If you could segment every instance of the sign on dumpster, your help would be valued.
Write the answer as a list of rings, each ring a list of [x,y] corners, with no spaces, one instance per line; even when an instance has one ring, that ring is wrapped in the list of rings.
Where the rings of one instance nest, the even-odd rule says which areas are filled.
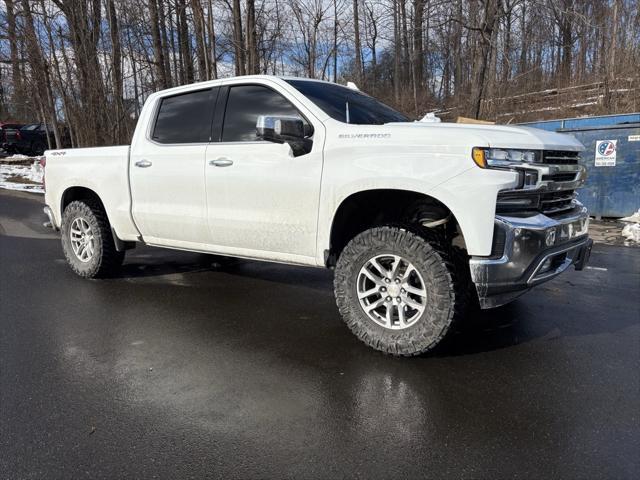
[[[616,162],[617,140],[597,140],[595,148],[595,166],[600,167],[615,166]]]

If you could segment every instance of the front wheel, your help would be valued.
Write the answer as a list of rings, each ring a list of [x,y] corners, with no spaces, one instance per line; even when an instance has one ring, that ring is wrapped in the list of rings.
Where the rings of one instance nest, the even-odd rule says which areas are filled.
[[[63,251],[67,261],[73,271],[81,277],[90,278],[109,276],[115,272],[121,265],[124,259],[125,251],[117,252],[108,219],[101,205],[97,202],[90,200],[72,201],[64,210],[61,228],[61,234]]]
[[[442,250],[438,250],[419,235],[401,228],[389,227],[380,227],[368,230],[354,237],[341,253],[335,269],[334,290],[338,307],[346,324],[361,341],[376,349],[393,355],[410,356],[421,354],[433,349],[445,336],[453,323],[457,300],[454,285],[454,267]]]

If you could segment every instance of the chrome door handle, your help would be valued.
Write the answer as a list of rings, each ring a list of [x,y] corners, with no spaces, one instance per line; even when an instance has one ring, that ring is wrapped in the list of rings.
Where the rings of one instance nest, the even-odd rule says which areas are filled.
[[[227,158],[222,157],[217,159],[209,161],[209,165],[214,166],[221,167],[225,167],[233,165],[233,161]]]
[[[147,160],[140,160],[136,162],[135,163],[134,165],[141,168],[146,168],[151,166],[152,164],[153,163]]]

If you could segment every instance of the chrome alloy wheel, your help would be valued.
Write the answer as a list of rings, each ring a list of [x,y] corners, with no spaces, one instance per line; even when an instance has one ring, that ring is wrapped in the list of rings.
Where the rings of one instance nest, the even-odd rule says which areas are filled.
[[[367,261],[361,269],[357,278],[357,293],[360,304],[366,314],[375,322],[383,327],[393,330],[399,330],[412,326],[420,317],[426,308],[427,294],[424,281],[415,267],[407,260],[397,255],[389,254],[383,254],[374,257]]]
[[[78,217],[72,221],[69,235],[73,251],[76,257],[82,262],[87,263],[92,259],[95,251],[95,238],[91,227],[87,221],[82,217]]]

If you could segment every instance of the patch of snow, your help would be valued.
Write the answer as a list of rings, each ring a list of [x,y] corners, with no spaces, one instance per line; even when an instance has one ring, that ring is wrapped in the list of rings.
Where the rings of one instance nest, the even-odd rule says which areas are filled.
[[[622,218],[620,220],[627,223],[622,230],[621,235],[626,238],[626,243],[633,243],[640,244],[640,209],[630,216]]]
[[[626,222],[636,223],[640,223],[640,209],[638,209],[635,213],[630,216],[622,218],[619,220]]]
[[[43,180],[43,173],[41,167],[35,163],[32,165],[12,165],[0,163],[0,188],[38,193],[44,193],[42,182]]]
[[[576,108],[593,105],[597,104],[599,102],[593,101],[589,102],[575,103],[569,106],[569,108]]]
[[[640,243],[640,223],[630,223],[623,228],[622,232],[622,236],[626,238],[627,242]]]

